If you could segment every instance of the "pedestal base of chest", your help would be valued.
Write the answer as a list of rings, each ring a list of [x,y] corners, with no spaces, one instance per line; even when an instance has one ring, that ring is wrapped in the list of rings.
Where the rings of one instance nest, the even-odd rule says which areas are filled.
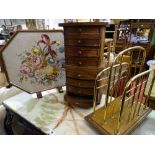
[[[82,97],[70,94],[65,94],[64,98],[67,103],[72,106],[76,106],[82,108],[86,108],[84,109],[89,108],[93,106],[93,98],[91,97]]]

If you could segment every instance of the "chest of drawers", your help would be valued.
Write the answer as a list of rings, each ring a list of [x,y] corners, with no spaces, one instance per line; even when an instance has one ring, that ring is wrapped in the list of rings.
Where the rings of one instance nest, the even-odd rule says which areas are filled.
[[[88,108],[92,106],[93,104],[94,84],[97,73],[104,68],[103,56],[105,37],[106,23],[95,23],[91,22],[93,23],[60,23],[59,26],[63,26],[64,30],[64,34],[65,54],[65,62],[64,66],[66,70],[66,92],[65,99],[68,103],[72,105],[76,105],[83,108]]]

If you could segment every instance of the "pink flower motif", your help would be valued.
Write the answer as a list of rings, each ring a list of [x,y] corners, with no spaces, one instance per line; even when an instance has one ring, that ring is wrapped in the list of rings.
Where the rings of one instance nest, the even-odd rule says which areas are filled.
[[[29,67],[25,65],[23,65],[22,67],[21,65],[20,72],[24,74],[31,75],[32,73],[32,69]]]
[[[28,74],[30,76],[28,77],[33,77],[34,76],[34,72],[33,74],[32,72]]]
[[[53,58],[55,58],[57,56],[57,52],[56,54],[55,50],[54,50],[50,47],[55,44],[56,44],[56,41],[51,41],[49,36],[45,34],[42,34],[41,36],[41,40],[39,40],[37,44],[40,45],[38,44],[43,43],[45,46],[43,52],[46,52],[44,53],[46,57],[49,53],[52,57]]]
[[[32,60],[35,66],[39,66],[42,62],[41,58],[39,57],[34,56],[33,55]]]

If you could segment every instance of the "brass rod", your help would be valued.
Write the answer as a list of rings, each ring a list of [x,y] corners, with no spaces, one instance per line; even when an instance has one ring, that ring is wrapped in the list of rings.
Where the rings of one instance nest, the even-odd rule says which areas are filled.
[[[141,104],[139,104],[137,112],[138,117],[139,116],[141,108],[143,103],[142,104],[144,97],[142,97],[140,101]],[[142,82],[144,83],[141,84],[144,84],[144,88],[140,90],[142,90],[142,91],[146,89],[146,84],[147,80],[146,80]],[[148,76],[144,76],[144,80],[145,78],[148,79],[149,73]],[[146,99],[145,100],[146,102]],[[145,105],[145,102],[144,103]]]
[[[98,76],[95,80],[94,90],[94,94],[93,105],[93,113],[95,113],[96,107],[96,101],[97,89],[96,90],[97,84],[97,80]]]
[[[131,89],[126,92],[128,93],[135,89],[137,87],[132,87]],[[140,86],[140,84],[136,85],[139,86]]]
[[[132,95],[126,99],[125,98],[125,102],[129,100],[133,97],[135,96],[133,95]]]
[[[150,98],[152,90],[153,89],[153,85],[155,85],[155,69],[153,72],[153,78],[151,83],[151,87],[150,85],[151,89],[150,87],[151,91],[149,95]],[[148,102],[148,107],[150,107],[150,102]]]
[[[112,95],[111,93],[110,101],[111,103],[113,93],[114,91],[114,90],[113,88],[112,90]],[[112,87],[112,89],[114,85],[115,83],[115,75],[113,78],[113,83]],[[116,72],[116,68],[114,68],[114,76]]]
[[[97,82],[108,79],[108,77],[104,77],[106,78],[102,78],[96,81],[99,81]]]
[[[146,107],[146,105],[148,101],[147,97],[148,99],[150,95],[149,92],[150,91],[151,91],[149,88],[148,94],[149,95],[145,96],[144,106],[144,110]],[[147,80],[150,80],[149,79],[149,73],[147,76]],[[146,90],[147,84],[146,82],[145,88]],[[153,79],[152,80],[153,82]],[[149,82],[150,81],[148,81],[148,82]],[[150,88],[151,88],[151,87],[150,86]]]
[[[141,103],[138,105],[137,116],[141,115],[140,114],[141,107],[143,106],[143,102],[142,104],[143,100],[143,95],[139,102]],[[142,90],[141,88],[142,91],[145,90],[145,86]],[[144,76],[144,80],[146,77],[147,76]],[[144,84],[143,82],[142,84]],[[146,84],[145,85],[146,87]]]
[[[122,66],[120,62],[119,74],[118,81],[121,82],[120,78],[122,74],[121,72],[122,70]],[[112,107],[113,105],[112,110],[112,117],[114,117],[114,113],[115,105],[113,103]],[[116,97],[118,97],[118,93],[117,93],[119,88],[118,88],[120,85],[116,87]],[[122,56],[123,58],[123,55]]]
[[[104,75],[104,72],[109,70],[111,68],[109,67],[108,67],[104,69],[98,73],[95,80],[94,89],[94,93],[93,106],[93,113],[95,113],[96,107],[97,94],[98,96],[97,92],[97,88],[96,90],[97,84],[97,82],[99,78],[103,73]]]
[[[120,109],[118,120],[117,129],[116,128],[116,133],[119,134],[120,130],[121,121],[122,115],[124,109],[124,105],[125,101],[124,103],[125,100],[126,90],[125,88],[123,95],[121,104]]]
[[[128,121],[129,123],[132,117],[132,111],[134,104],[135,97],[136,95],[135,94],[137,90],[137,87],[135,87],[135,89],[133,91],[133,95],[134,95],[132,99],[131,106],[129,112],[128,119]],[[135,82],[135,85],[137,85],[137,79],[135,79],[135,81],[132,82],[133,85],[133,82]],[[130,84],[130,86],[131,86],[131,85]]]
[[[106,85],[103,85],[95,88],[98,89],[103,88],[104,87],[108,85],[109,84],[104,84]]]
[[[136,112],[138,107],[139,99],[139,97],[143,98],[143,96],[140,96],[141,92],[142,92],[141,89],[143,85],[143,82],[141,82],[143,81],[144,77],[143,75],[141,79],[143,80],[142,81],[140,80],[140,81],[138,82],[142,84],[139,86],[137,84],[137,87],[139,87],[139,91],[136,93],[138,93],[137,100],[133,114],[133,118],[132,118],[133,120],[136,115]],[[140,102],[140,104],[141,104],[141,103]]]
[[[149,104],[148,101],[149,103],[149,98],[151,94],[152,89],[154,84],[155,78],[155,71],[153,71],[153,79],[152,77],[151,83],[148,94],[146,98],[145,105],[145,109]]]
[[[107,109],[109,98],[110,82],[111,78],[111,77],[113,65],[111,65],[109,72],[108,84],[106,96],[105,101],[105,107],[104,118],[104,122],[106,120],[107,110]]]
[[[118,82],[120,82],[121,72],[122,70],[122,66],[120,62],[119,71]],[[115,98],[118,97],[118,91],[119,87],[118,89],[119,85],[118,87],[116,82],[116,92],[115,90],[116,94]],[[114,111],[115,105],[113,103],[112,108],[112,117],[114,117]],[[123,55],[122,54],[122,56],[123,56]]]

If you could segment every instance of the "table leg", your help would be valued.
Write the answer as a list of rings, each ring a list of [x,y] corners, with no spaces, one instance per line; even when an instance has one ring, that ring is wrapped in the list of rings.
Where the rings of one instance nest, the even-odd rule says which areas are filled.
[[[13,114],[12,114],[7,110],[6,116],[4,122],[4,126],[5,132],[9,135],[14,135],[12,128],[12,126]]]

